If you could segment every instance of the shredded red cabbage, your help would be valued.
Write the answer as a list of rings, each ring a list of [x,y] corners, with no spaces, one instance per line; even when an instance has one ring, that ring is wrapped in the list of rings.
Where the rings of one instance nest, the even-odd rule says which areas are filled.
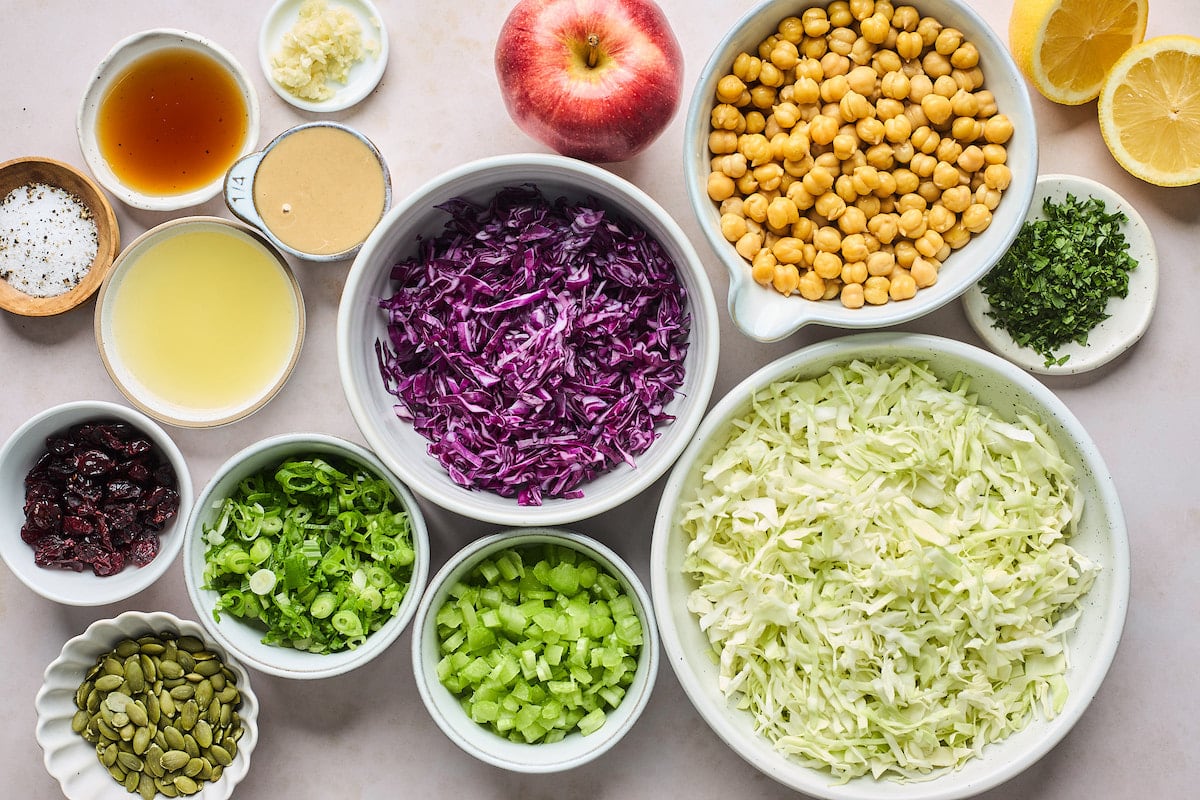
[[[418,255],[392,268],[395,294],[379,301],[388,318],[388,342],[376,341],[377,359],[387,390],[398,398],[395,411],[429,441],[428,449],[457,484],[516,498],[521,505],[540,505],[543,497],[581,498],[580,485],[623,461],[631,465],[657,439],[656,427],[675,419],[664,411],[682,383],[691,322],[685,290],[667,253],[640,225],[588,203],[550,202],[532,185],[502,189],[486,207],[458,197],[437,207],[451,215],[440,237],[420,240]]]

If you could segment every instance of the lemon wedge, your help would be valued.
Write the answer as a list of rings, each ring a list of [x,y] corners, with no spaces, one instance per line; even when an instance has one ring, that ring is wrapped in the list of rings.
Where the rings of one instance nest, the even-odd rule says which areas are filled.
[[[1053,102],[1069,105],[1079,105],[1095,99],[1100,92],[1107,71],[1129,48],[1142,41],[1147,24],[1148,0],[1015,0],[1008,30],[1010,49],[1020,70],[1040,93]]]
[[[1098,112],[1102,135],[1110,151],[1119,164],[1136,177],[1159,186],[1180,186],[1200,183],[1200,38],[1183,35],[1169,35],[1151,39],[1133,48],[1118,60],[1109,73],[1099,97]]]

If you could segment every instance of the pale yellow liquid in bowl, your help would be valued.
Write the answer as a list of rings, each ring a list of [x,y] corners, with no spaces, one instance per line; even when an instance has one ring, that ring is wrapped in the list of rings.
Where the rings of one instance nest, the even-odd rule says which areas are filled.
[[[115,291],[110,317],[112,344],[123,371],[160,403],[177,407],[183,417],[192,409],[201,417],[234,414],[255,404],[276,386],[289,369],[299,343],[301,318],[295,286],[273,253],[245,233],[219,225],[205,225],[168,236],[147,246],[127,267]]]

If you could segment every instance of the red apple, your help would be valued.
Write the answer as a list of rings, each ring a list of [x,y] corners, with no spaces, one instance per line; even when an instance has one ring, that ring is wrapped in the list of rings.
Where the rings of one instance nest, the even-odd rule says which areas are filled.
[[[650,144],[667,126],[678,107],[682,90],[683,62],[681,48],[661,9],[650,0],[520,0],[501,28],[495,55],[495,65],[507,111],[522,130],[560,153],[592,162],[620,161],[631,158]]]

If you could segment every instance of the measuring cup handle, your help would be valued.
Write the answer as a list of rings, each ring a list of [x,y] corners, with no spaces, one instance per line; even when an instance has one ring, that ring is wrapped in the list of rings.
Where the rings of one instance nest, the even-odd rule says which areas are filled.
[[[259,151],[246,156],[234,163],[227,172],[224,185],[224,198],[227,206],[232,213],[243,221],[260,228],[263,227],[263,222],[254,205],[253,194],[254,175],[266,152]]]

